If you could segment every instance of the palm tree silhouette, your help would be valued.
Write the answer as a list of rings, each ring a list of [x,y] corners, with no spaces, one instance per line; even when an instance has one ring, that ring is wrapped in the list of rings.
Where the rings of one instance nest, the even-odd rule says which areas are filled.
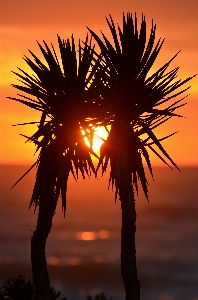
[[[99,120],[101,125],[105,112],[92,100],[97,98],[98,93],[103,89],[101,80],[97,76],[97,71],[100,64],[100,59],[93,60],[94,50],[87,37],[82,48],[79,41],[78,50],[78,62],[73,35],[70,41],[63,41],[58,35],[58,41],[61,58],[59,60],[53,46],[49,47],[45,41],[43,41],[44,45],[38,44],[46,62],[44,63],[30,51],[32,59],[25,56],[24,59],[34,73],[35,74],[31,75],[19,68],[19,73],[14,72],[19,78],[22,84],[12,86],[27,94],[18,95],[20,98],[8,98],[19,102],[41,112],[41,118],[38,126],[38,130],[30,137],[26,137],[28,141],[33,142],[37,147],[36,152],[40,150],[37,161],[32,166],[15,184],[15,185],[35,166],[37,166],[36,180],[33,191],[30,206],[34,205],[35,209],[39,207],[36,229],[33,234],[31,241],[31,255],[33,279],[36,294],[35,299],[50,299],[50,285],[45,254],[45,247],[47,238],[52,226],[52,220],[60,194],[62,198],[62,206],[64,214],[66,210],[66,200],[67,182],[70,171],[76,180],[80,171],[84,179],[86,175],[90,176],[91,172],[96,173],[90,154],[94,154],[92,150],[92,142],[94,127]],[[84,140],[84,136],[88,137],[91,147],[86,146]],[[91,122],[90,116],[94,118]],[[83,137],[82,130],[85,132]]]
[[[138,191],[138,181],[139,179],[145,195],[148,200],[148,193],[147,182],[143,162],[143,157],[153,178],[152,168],[147,147],[158,156],[164,163],[168,165],[166,158],[173,167],[178,168],[161,144],[162,140],[171,136],[175,133],[161,139],[157,138],[153,130],[174,116],[180,116],[174,113],[174,110],[186,104],[182,102],[185,97],[169,104],[171,100],[184,93],[189,87],[180,90],[179,88],[195,76],[182,80],[175,81],[179,67],[167,72],[168,67],[177,54],[169,61],[152,75],[149,73],[152,66],[163,45],[164,40],[159,39],[154,47],[156,27],[152,21],[152,26],[148,43],[146,45],[146,22],[143,15],[139,34],[137,27],[137,18],[132,19],[132,14],[127,13],[127,17],[123,13],[123,30],[118,24],[118,32],[116,29],[112,17],[106,18],[113,40],[113,46],[107,37],[102,33],[103,40],[94,32],[88,28],[88,29],[100,47],[105,72],[101,73],[106,87],[106,91],[102,96],[103,100],[109,108],[109,117],[113,122],[107,139],[101,147],[99,164],[97,170],[102,166],[102,174],[107,170],[108,161],[110,164],[110,174],[109,185],[116,186],[115,199],[119,193],[122,211],[121,250],[121,272],[125,288],[126,296],[126,300],[140,300],[140,284],[137,276],[136,257],[135,239],[136,229],[136,214],[134,193]]]
[[[137,29],[137,18],[133,21],[132,15],[128,13],[126,19],[123,14],[123,31],[118,25],[118,34],[111,16],[107,20],[114,42],[113,47],[103,33],[104,43],[90,28],[89,30],[99,45],[101,51],[99,55],[86,38],[83,46],[78,45],[78,63],[73,35],[71,41],[58,38],[61,60],[59,60],[52,44],[50,49],[44,40],[44,46],[38,44],[45,60],[45,64],[30,51],[32,58],[24,57],[26,62],[35,74],[31,75],[19,68],[20,73],[14,72],[19,78],[22,84],[12,86],[27,94],[14,98],[8,97],[41,112],[41,118],[38,124],[38,129],[33,136],[25,138],[37,146],[36,152],[40,151],[37,160],[29,170],[18,180],[16,184],[35,166],[37,166],[36,180],[29,206],[39,207],[37,225],[31,241],[31,252],[33,279],[36,292],[36,299],[50,299],[50,285],[45,254],[45,246],[47,238],[52,226],[52,221],[58,199],[61,194],[64,215],[66,210],[66,200],[67,182],[70,171],[76,179],[81,171],[83,178],[92,171],[95,175],[101,166],[103,174],[107,169],[108,161],[111,169],[109,183],[116,187],[115,197],[120,196],[122,212],[121,251],[121,270],[126,292],[126,300],[135,300],[140,299],[140,287],[137,275],[136,260],[135,237],[136,229],[135,190],[138,194],[138,180],[140,180],[145,195],[148,200],[147,181],[143,164],[144,158],[153,177],[152,168],[147,148],[154,152],[162,161],[168,165],[166,158],[176,169],[177,166],[162,146],[161,141],[173,135],[158,139],[153,130],[174,116],[179,116],[174,112],[178,108],[186,104],[182,102],[185,97],[167,105],[171,100],[184,93],[188,88],[178,89],[195,76],[175,81],[178,71],[178,67],[168,72],[168,68],[175,56],[150,77],[149,72],[164,42],[159,40],[154,47],[156,27],[153,23],[148,43],[146,45],[146,23],[144,15],[142,19],[140,34]],[[94,154],[92,150],[92,140],[95,127],[111,124],[111,129],[107,139],[102,146],[98,167],[95,171],[90,154]],[[90,142],[90,147],[85,145],[82,129]]]

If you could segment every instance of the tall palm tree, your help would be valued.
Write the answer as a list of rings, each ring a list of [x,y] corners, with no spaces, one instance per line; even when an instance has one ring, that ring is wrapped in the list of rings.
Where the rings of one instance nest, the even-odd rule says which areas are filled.
[[[121,247],[121,272],[124,283],[126,295],[126,300],[140,300],[140,284],[137,275],[135,238],[136,230],[135,190],[138,194],[138,181],[139,179],[145,195],[148,200],[148,193],[147,182],[143,162],[144,158],[151,174],[153,176],[152,168],[149,156],[148,148],[153,152],[166,164],[168,160],[171,165],[178,168],[161,144],[162,140],[174,134],[173,133],[163,139],[158,139],[154,133],[154,129],[171,118],[178,115],[174,113],[176,109],[184,105],[182,101],[185,97],[169,104],[171,100],[184,93],[189,87],[182,89],[179,88],[195,76],[182,80],[176,80],[179,67],[167,72],[168,67],[177,54],[169,61],[152,75],[149,73],[152,66],[163,45],[164,40],[159,39],[155,46],[155,38],[156,26],[152,21],[152,26],[148,43],[146,43],[146,22],[143,15],[139,34],[137,27],[137,18],[132,19],[132,14],[127,13],[127,17],[123,13],[123,29],[118,24],[118,29],[116,30],[112,17],[106,18],[113,40],[113,46],[107,37],[102,33],[103,40],[94,32],[88,28],[88,29],[100,47],[102,57],[103,69],[102,77],[106,87],[105,93],[101,96],[109,108],[109,117],[113,122],[107,139],[101,147],[100,158],[97,170],[102,166],[103,174],[107,169],[108,162],[110,162],[110,175],[109,184],[115,185],[116,192],[115,197],[119,194],[119,198],[121,202],[122,214]]]
[[[43,41],[44,45],[38,44],[45,60],[45,64],[35,55],[30,50],[31,59],[25,56],[24,59],[34,74],[30,75],[22,69],[18,68],[20,72],[14,72],[21,81],[20,85],[13,84],[13,86],[24,93],[17,98],[9,98],[41,112],[41,118],[38,124],[38,130],[30,137],[26,137],[28,141],[33,142],[37,147],[36,152],[39,151],[38,159],[32,166],[16,183],[16,184],[35,166],[37,166],[36,180],[33,191],[30,206],[34,205],[35,209],[39,207],[36,229],[33,234],[31,241],[31,255],[33,279],[36,294],[35,299],[50,299],[50,285],[45,254],[45,247],[47,238],[52,226],[52,220],[60,194],[62,198],[62,208],[65,215],[66,209],[66,200],[67,182],[70,171],[76,180],[80,171],[84,179],[86,174],[90,176],[91,172],[96,173],[90,154],[94,154],[92,150],[93,127],[101,120],[105,119],[104,114],[106,113],[92,100],[98,97],[98,93],[103,89],[101,79],[97,75],[98,66],[100,65],[100,58],[93,61],[94,49],[87,37],[82,48],[79,41],[78,50],[78,59],[76,52],[74,38],[71,38],[71,42],[63,40],[58,36],[58,41],[61,59],[58,58],[53,46],[49,47],[45,41]],[[85,136],[89,139],[91,147],[86,146],[84,139]]]

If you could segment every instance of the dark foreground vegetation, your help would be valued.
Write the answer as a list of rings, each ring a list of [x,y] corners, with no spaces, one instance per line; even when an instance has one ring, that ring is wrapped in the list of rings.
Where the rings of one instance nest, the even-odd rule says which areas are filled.
[[[31,281],[31,280],[26,281],[24,277],[20,275],[19,277],[14,279],[11,277],[4,281],[1,287],[0,288],[0,300],[33,300],[35,296],[35,292],[34,287]],[[62,298],[61,293],[60,291],[56,291],[52,286],[50,290],[51,295],[50,295],[52,300],[67,300],[67,296]],[[111,298],[109,298],[102,293],[94,296],[87,296],[86,300],[114,300]],[[45,300],[45,298],[41,298],[40,300]]]

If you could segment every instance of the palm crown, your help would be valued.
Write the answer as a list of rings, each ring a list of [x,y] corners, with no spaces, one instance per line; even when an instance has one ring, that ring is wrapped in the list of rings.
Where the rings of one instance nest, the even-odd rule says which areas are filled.
[[[132,14],[128,13],[126,17],[123,13],[123,31],[118,24],[118,32],[116,29],[112,17],[106,18],[113,39],[114,45],[110,43],[108,38],[102,33],[103,40],[94,32],[88,28],[88,29],[100,47],[104,71],[102,75],[106,90],[102,96],[104,101],[108,104],[111,114],[110,118],[113,119],[112,126],[108,137],[101,148],[101,153],[98,168],[102,165],[102,172],[105,173],[109,160],[111,165],[110,182],[116,186],[116,196],[122,186],[130,186],[132,182],[138,193],[138,180],[139,178],[145,194],[148,199],[147,188],[147,181],[145,175],[142,159],[144,157],[152,176],[152,170],[147,147],[155,153],[164,163],[169,164],[165,161],[164,157],[168,159],[173,166],[177,167],[174,162],[162,146],[159,139],[155,135],[153,130],[173,116],[180,116],[174,113],[174,110],[186,104],[182,102],[185,97],[167,105],[169,101],[184,93],[189,87],[180,90],[179,88],[195,76],[182,80],[175,81],[178,71],[178,67],[170,71],[166,71],[177,53],[172,59],[150,76],[149,72],[163,44],[164,40],[159,39],[155,46],[155,37],[156,25],[152,24],[151,32],[148,43],[146,45],[146,23],[144,15],[142,18],[140,33],[138,33],[137,24],[137,17],[133,21]],[[153,143],[158,147],[157,151],[152,147]]]
[[[97,105],[94,100],[101,82],[97,77],[92,75],[97,73],[98,66],[100,65],[100,58],[93,63],[94,48],[90,43],[88,46],[88,36],[85,40],[83,50],[79,42],[78,50],[79,54],[77,58],[73,35],[71,41],[62,41],[58,35],[58,40],[61,58],[61,63],[58,59],[53,46],[51,50],[44,40],[44,46],[38,44],[45,60],[45,64],[39,60],[30,50],[33,60],[25,56],[24,59],[35,74],[31,76],[19,68],[20,73],[13,72],[20,78],[22,85],[13,85],[14,87],[31,96],[19,95],[20,98],[9,98],[17,101],[41,112],[41,117],[38,129],[31,137],[25,137],[38,146],[36,151],[40,150],[38,158],[36,162],[28,171],[30,171],[36,164],[38,167],[35,184],[30,205],[34,203],[37,206],[42,200],[42,196],[46,187],[47,178],[51,172],[53,178],[54,192],[54,199],[56,202],[61,192],[64,213],[66,208],[66,199],[67,179],[71,170],[74,177],[78,176],[80,170],[84,179],[85,174],[89,175],[91,170],[95,174],[94,166],[90,154],[94,154],[91,147],[86,146],[82,132],[89,139],[90,145],[92,145],[93,133],[93,128],[105,113]],[[94,118],[90,125],[91,113]],[[27,174],[24,174],[17,182],[21,180]]]

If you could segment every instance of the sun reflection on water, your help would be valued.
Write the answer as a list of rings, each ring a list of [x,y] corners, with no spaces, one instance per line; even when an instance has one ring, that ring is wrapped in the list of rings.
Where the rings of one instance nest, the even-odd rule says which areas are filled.
[[[108,230],[101,230],[97,232],[95,231],[79,231],[75,233],[75,238],[79,240],[88,241],[92,241],[98,239],[105,239],[109,238],[110,234]]]
[[[85,232],[76,232],[75,234],[75,238],[79,240],[89,241],[94,240],[96,240],[97,236],[95,232],[93,231],[87,232],[83,231]]]
[[[78,257],[72,257],[59,259],[59,258],[55,256],[51,256],[47,258],[47,262],[49,265],[56,266],[62,265],[77,266],[81,264],[82,262],[82,260]]]
[[[47,258],[47,261],[49,265],[51,265],[55,266],[59,265],[60,261],[60,259],[59,258],[54,256],[51,256]]]

